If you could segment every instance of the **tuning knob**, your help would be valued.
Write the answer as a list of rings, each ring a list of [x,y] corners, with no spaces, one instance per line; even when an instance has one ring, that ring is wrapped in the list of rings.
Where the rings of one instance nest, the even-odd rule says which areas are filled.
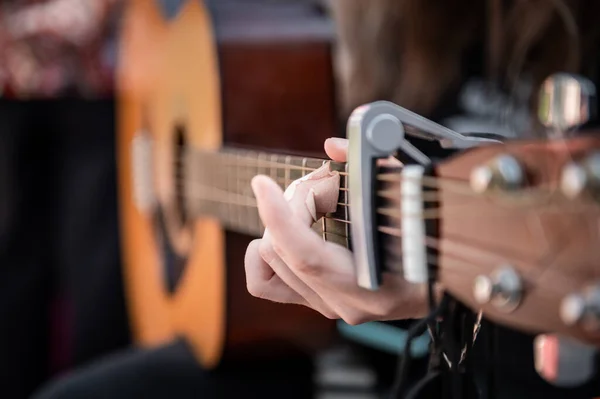
[[[535,338],[534,343],[534,362],[536,370],[540,376],[548,382],[556,386],[568,388],[582,385],[592,379],[596,372],[595,358],[597,354],[596,348],[582,344],[582,343],[555,335],[540,335]]]
[[[594,117],[596,96],[596,89],[594,85],[590,80],[578,75],[563,73],[559,73],[550,76],[542,85],[539,94],[539,101],[538,116],[541,123],[548,128],[551,136],[556,137],[560,137],[565,133],[584,124]]]
[[[525,174],[524,169],[518,160],[513,156],[506,154],[502,154],[494,159],[489,163],[478,167],[473,170],[470,177],[471,188],[478,193],[484,193],[492,190],[513,191],[517,189],[522,188],[525,182]]]
[[[490,277],[482,275],[476,277],[473,288],[473,293],[476,301],[481,304],[486,304],[491,302],[498,309],[508,313],[513,311],[520,305],[523,294],[523,281],[516,271],[511,266],[505,266],[493,272]]]
[[[564,323],[569,326],[579,325],[584,330],[590,333],[600,333],[600,284],[586,288],[583,292],[572,294],[563,299],[560,310],[560,316]]]
[[[581,161],[577,162],[571,162],[564,167],[562,172],[560,184],[561,190],[567,198],[574,199],[587,193],[593,197],[600,198],[600,152],[593,152]]]

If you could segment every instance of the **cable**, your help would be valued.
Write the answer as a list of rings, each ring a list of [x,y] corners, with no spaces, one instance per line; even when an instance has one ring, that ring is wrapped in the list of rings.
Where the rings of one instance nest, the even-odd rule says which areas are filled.
[[[406,388],[407,379],[412,359],[410,351],[413,340],[425,332],[429,324],[435,322],[438,317],[445,312],[449,304],[450,298],[449,296],[444,296],[438,307],[427,316],[416,323],[409,329],[406,341],[405,346],[397,376],[391,391],[390,396],[391,399],[399,398]]]

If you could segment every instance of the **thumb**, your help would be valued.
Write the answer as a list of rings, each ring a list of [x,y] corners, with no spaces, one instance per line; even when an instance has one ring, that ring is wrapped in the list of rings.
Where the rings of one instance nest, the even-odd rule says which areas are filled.
[[[324,147],[326,153],[333,161],[340,162],[347,162],[348,140],[343,138],[330,138],[325,141]]]

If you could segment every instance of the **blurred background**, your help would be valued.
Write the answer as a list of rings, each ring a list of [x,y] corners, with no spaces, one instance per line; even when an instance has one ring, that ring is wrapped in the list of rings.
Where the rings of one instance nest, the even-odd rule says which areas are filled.
[[[182,336],[152,345],[140,344],[133,326],[122,251],[118,149],[123,92],[130,87],[119,85],[124,57],[142,73],[152,68],[152,61],[143,57],[153,40],[185,22],[182,15],[192,1],[204,4],[209,13],[219,58],[225,143],[321,155],[324,138],[344,135],[345,120],[356,106],[380,99],[390,100],[459,131],[494,132],[511,138],[535,129],[535,92],[546,75],[558,71],[581,72],[595,81],[598,75],[598,1],[568,1],[567,14],[543,1],[504,2],[499,1],[321,0],[0,0],[0,398],[93,398],[216,397],[379,398],[390,388],[410,321],[352,326],[336,323],[331,341],[318,351],[296,351],[288,355],[226,362],[216,370],[204,368]],[[537,392],[550,394],[550,388],[534,373],[530,337],[494,327],[496,351],[509,346],[513,352],[497,358],[493,367],[507,392],[527,381]],[[241,264],[246,236],[228,232],[228,267],[244,268]],[[426,369],[428,337],[421,337],[414,346],[413,379],[422,376]],[[147,38],[150,44],[144,51],[125,53],[124,31]],[[156,43],[154,59],[175,57]],[[237,286],[241,303],[252,301],[242,284]],[[415,141],[426,151],[436,151],[431,143]]]

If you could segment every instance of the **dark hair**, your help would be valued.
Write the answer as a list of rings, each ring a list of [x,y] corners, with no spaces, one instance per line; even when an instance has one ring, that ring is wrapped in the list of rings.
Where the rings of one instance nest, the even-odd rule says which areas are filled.
[[[447,94],[460,84],[465,70],[470,69],[473,73],[472,58],[465,63],[465,56],[474,48],[479,50],[480,63],[487,66],[482,73],[510,94],[520,79],[528,77],[535,90],[547,76],[555,72],[578,72],[595,79],[599,32],[600,1],[596,0],[376,0],[330,0],[338,34],[337,51],[337,69],[339,73],[343,107],[345,113],[360,104],[378,99],[388,99],[414,111],[427,115],[431,114]],[[532,107],[536,101],[532,95]]]

